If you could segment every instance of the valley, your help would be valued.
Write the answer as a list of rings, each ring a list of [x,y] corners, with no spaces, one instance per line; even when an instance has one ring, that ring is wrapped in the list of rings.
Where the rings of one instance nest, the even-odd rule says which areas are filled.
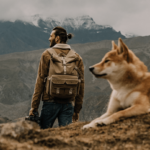
[[[45,49],[38,50],[25,52],[9,53],[11,54],[0,55],[0,113],[2,117],[6,117],[11,120],[13,120],[24,117],[28,114],[30,108],[32,96],[34,89],[37,73],[37,71],[40,59],[42,53]],[[80,114],[80,121],[89,121],[101,115],[106,111],[107,105],[111,91],[110,87],[106,80],[102,79],[98,79],[94,78],[92,74],[88,71],[89,66],[99,62],[107,51],[111,50],[111,43],[110,39],[105,41],[102,41],[90,43],[80,44],[72,44],[71,47],[78,53],[82,56],[85,68],[85,91],[83,107]],[[145,37],[137,37],[123,40],[130,49],[134,51],[137,56],[146,64],[150,71],[149,57],[150,59],[150,36]],[[42,101],[41,104],[42,106]]]

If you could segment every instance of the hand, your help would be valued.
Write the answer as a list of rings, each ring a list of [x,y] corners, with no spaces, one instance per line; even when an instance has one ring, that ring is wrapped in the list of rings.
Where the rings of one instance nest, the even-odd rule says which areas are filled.
[[[38,110],[36,110],[33,108],[31,108],[29,112],[29,116],[32,116],[39,115]]]
[[[75,111],[72,118],[73,123],[78,121],[79,119],[79,113],[75,113]]]
[[[32,109],[31,111],[30,109],[29,116],[34,116]]]

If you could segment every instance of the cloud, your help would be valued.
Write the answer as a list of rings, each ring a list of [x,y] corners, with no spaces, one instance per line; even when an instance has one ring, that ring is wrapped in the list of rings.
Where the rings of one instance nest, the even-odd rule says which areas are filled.
[[[56,16],[60,17],[61,18],[70,17],[74,17],[82,15],[88,15],[92,17],[95,21],[97,23],[103,25],[108,24],[106,25],[111,25],[115,30],[120,31],[124,33],[132,33],[140,35],[150,35],[150,28],[149,30],[150,23],[149,19],[150,11],[149,7],[150,5],[150,1],[148,0],[108,0],[67,0],[24,0],[0,0],[0,20],[9,20],[13,21],[18,19],[26,21],[30,21],[32,16],[36,14],[39,14],[45,17]]]

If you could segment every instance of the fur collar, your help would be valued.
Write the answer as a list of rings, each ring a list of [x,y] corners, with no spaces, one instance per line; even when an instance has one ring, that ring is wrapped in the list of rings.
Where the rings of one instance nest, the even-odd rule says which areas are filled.
[[[64,49],[71,49],[70,45],[66,44],[59,43],[59,44],[54,45],[53,48]]]

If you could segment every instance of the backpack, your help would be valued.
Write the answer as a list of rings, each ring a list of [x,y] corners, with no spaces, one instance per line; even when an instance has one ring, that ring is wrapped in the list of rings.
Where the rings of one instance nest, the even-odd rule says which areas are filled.
[[[55,100],[56,99],[63,99],[68,100],[73,98],[77,95],[79,94],[81,80],[82,76],[80,71],[76,65],[76,63],[79,59],[75,52],[76,51],[70,50],[67,55],[64,55],[64,53],[62,53],[58,55],[54,49],[53,48],[49,48],[48,51],[49,52],[51,56],[49,68],[49,73],[46,82],[46,93],[51,95],[50,96]],[[59,55],[63,54],[62,55],[62,56]]]

